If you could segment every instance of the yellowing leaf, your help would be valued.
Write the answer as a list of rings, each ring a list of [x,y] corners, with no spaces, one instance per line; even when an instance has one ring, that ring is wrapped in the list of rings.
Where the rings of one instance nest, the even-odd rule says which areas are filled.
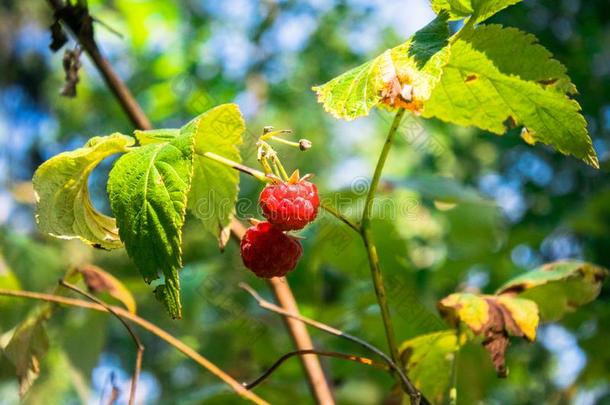
[[[77,269],[82,276],[90,292],[95,293],[107,293],[124,304],[127,309],[132,313],[136,314],[136,303],[134,298],[130,291],[125,287],[123,283],[110,274],[98,267],[93,265],[87,265]]]
[[[538,307],[534,301],[523,299],[518,299],[505,296],[500,296],[496,298],[496,302],[503,307],[509,312],[510,316],[515,323],[517,327],[514,331],[510,332],[514,335],[519,336],[521,332],[529,341],[534,341],[536,337],[536,332],[539,321]],[[513,326],[507,326],[510,328]]]
[[[463,322],[472,330],[476,333],[481,333],[489,322],[489,306],[487,301],[479,296],[474,294],[464,293],[453,293],[439,302],[439,308],[444,317],[451,318],[452,323],[456,324],[456,320]]]
[[[609,272],[605,269],[589,263],[576,261],[562,261],[547,264],[513,279],[500,288],[497,293],[501,295],[516,295],[536,302],[540,310],[540,314],[543,319],[550,321],[558,320],[566,314],[573,311],[578,307],[589,303],[599,295],[602,284]]]
[[[505,365],[505,352],[509,344],[508,335],[522,337],[530,341],[534,340],[536,336],[536,330],[539,323],[538,307],[535,302],[527,299],[504,296],[481,295],[468,293],[454,293],[439,302],[439,310],[443,316],[456,326],[460,321],[468,326],[476,335],[482,335],[484,339],[483,344],[489,353],[499,376],[504,377],[508,374]]]
[[[381,104],[391,108],[404,108],[419,112],[431,93],[442,72],[442,68],[448,57],[447,41],[449,36],[446,13],[442,13],[438,17],[403,44],[388,50],[376,58],[339,76],[325,84],[313,88],[326,111],[338,118],[349,120],[366,115],[375,106]]]
[[[33,179],[33,186],[37,197],[36,218],[41,231],[62,239],[71,239],[78,238],[94,246],[109,249],[122,247],[117,231],[115,219],[99,213],[93,206],[90,200],[87,183],[90,174],[97,165],[105,158],[113,154],[125,152],[134,144],[134,139],[117,133],[109,136],[91,138],[82,148],[62,153],[48,160],[37,169]]]

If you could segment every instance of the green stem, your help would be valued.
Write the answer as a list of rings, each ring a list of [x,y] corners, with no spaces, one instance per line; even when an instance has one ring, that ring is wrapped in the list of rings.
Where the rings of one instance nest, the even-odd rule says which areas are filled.
[[[394,136],[405,113],[405,109],[400,109],[397,113],[393,121],[377,163],[367,196],[361,222],[361,234],[366,247],[377,300],[381,311],[387,341],[393,361],[402,367],[402,362],[399,354],[390,313],[377,250],[371,227],[371,216],[375,195],[387,157],[391,148]]]
[[[342,214],[339,210],[324,202],[320,202],[320,207],[338,219],[343,222],[356,232],[360,234],[360,226],[347,217]]]
[[[260,171],[241,164],[211,152],[204,152],[203,156],[210,159],[242,172],[250,175],[263,182],[269,182],[272,180],[266,176],[266,174]]]

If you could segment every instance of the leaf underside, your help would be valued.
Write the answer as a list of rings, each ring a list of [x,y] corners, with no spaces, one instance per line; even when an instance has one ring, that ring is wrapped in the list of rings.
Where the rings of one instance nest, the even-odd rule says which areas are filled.
[[[38,168],[33,178],[33,186],[37,196],[36,217],[39,228],[42,232],[64,239],[80,239],[91,245],[107,249],[113,249],[122,247],[115,220],[98,212],[93,206],[90,200],[87,183],[89,176],[95,167],[105,158],[113,154],[126,152],[134,142],[133,138],[116,133],[108,136],[91,138],[82,148],[62,153],[48,160]]]

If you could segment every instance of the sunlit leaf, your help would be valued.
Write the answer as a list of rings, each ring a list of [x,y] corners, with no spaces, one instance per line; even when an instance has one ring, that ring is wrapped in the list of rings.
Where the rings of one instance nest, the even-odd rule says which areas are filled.
[[[431,0],[432,8],[437,14],[444,10],[449,12],[451,19],[462,19],[472,16],[474,22],[481,22],[502,10],[521,1],[522,0]]]
[[[349,120],[366,115],[375,106],[381,104],[391,108],[405,108],[415,111],[420,111],[425,101],[430,97],[432,90],[440,78],[442,68],[448,57],[447,43],[449,35],[446,13],[441,13],[436,19],[419,31],[405,43],[389,50],[372,60],[337,77],[325,84],[314,88],[318,96],[318,101],[324,105],[325,110],[338,118]]]
[[[464,126],[473,125],[497,134],[502,134],[514,127],[525,127],[531,140],[551,145],[564,154],[571,154],[598,168],[598,161],[586,128],[586,122],[580,111],[579,104],[564,94],[563,90],[575,90],[566,77],[562,66],[549,60],[549,54],[532,43],[533,38],[516,30],[492,26],[479,26],[466,33],[451,45],[451,55],[443,70],[442,76],[425,106],[423,113],[426,117],[435,117]],[[505,47],[512,41],[519,46],[519,54],[526,53],[532,60],[519,64],[510,57],[516,52],[488,50]],[[537,66],[550,66],[551,77],[547,80]],[[554,80],[561,92],[549,85]]]
[[[112,210],[117,219],[119,233],[129,255],[135,262],[146,281],[150,283],[159,277],[159,270],[165,275],[163,284],[157,287],[156,294],[173,318],[181,318],[181,311],[178,270],[181,266],[181,232],[186,212],[187,195],[191,186],[192,168],[192,138],[188,136],[180,136],[168,142],[148,144],[126,154],[117,161],[110,173],[108,185],[108,191]]]
[[[41,231],[63,239],[71,239],[78,238],[94,246],[110,249],[121,247],[115,220],[98,212],[93,206],[90,200],[87,183],[89,176],[93,170],[104,158],[117,153],[126,152],[129,146],[133,145],[135,139],[118,133],[113,135],[92,138],[81,148],[71,151],[62,153],[50,159],[41,165],[36,172],[33,179],[33,185],[37,199],[36,218]]]
[[[240,163],[241,159],[238,146],[242,144],[242,135],[245,130],[245,124],[239,108],[236,104],[225,104],[214,108],[202,114],[184,126],[181,131],[182,135],[192,136],[194,140],[193,182],[188,202],[188,209],[203,222],[204,228],[220,239],[222,231],[229,223],[231,217],[234,212],[239,189],[239,173],[234,169],[203,156],[207,152],[212,152],[225,158]]]
[[[567,313],[572,312],[577,308],[592,301],[599,295],[603,282],[609,273],[606,269],[589,263],[576,261],[563,261],[548,264],[514,278],[499,289],[497,294],[508,295],[516,294],[520,297],[530,299],[538,304],[541,316],[544,320],[553,321],[560,319]]]
[[[142,145],[147,145],[152,143],[167,142],[182,134],[193,138],[194,145],[193,164],[193,179],[188,201],[188,208],[195,216],[201,220],[205,228],[220,240],[222,231],[228,224],[233,213],[239,189],[239,173],[234,169],[204,156],[205,152],[211,152],[240,164],[241,158],[238,147],[242,144],[242,135],[245,130],[245,123],[238,106],[234,104],[223,104],[209,110],[190,121],[181,129],[164,129],[144,131],[135,131],[135,136]]]
[[[428,400],[438,404],[447,402],[445,397],[451,382],[452,366],[455,354],[460,349],[455,329],[442,331],[419,336],[402,343],[399,349],[409,378]]]

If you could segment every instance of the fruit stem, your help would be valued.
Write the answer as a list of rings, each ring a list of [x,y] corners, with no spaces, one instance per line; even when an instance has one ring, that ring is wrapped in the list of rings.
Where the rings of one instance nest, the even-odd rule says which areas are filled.
[[[267,183],[273,181],[266,174],[260,171],[231,160],[216,154],[212,152],[204,152],[203,156],[227,166],[242,172],[250,175],[254,177],[260,181]]]
[[[371,273],[377,299],[381,312],[387,341],[393,361],[402,367],[402,361],[400,357],[394,331],[389,308],[379,259],[376,246],[371,227],[371,216],[375,195],[387,157],[391,148],[394,136],[405,113],[405,109],[400,109],[396,114],[379,157],[366,199],[361,222],[360,232],[367,251]]]
[[[299,143],[299,142],[290,141],[276,136],[272,136],[267,139],[271,140],[290,146],[295,147],[300,149],[301,147]]]

